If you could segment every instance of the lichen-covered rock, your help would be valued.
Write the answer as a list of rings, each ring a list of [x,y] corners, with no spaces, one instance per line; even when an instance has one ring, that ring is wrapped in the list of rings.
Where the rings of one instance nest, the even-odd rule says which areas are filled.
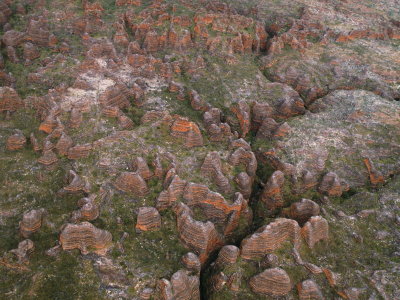
[[[278,268],[273,268],[271,269],[267,269],[258,275],[254,276],[250,279],[249,284],[253,292],[263,295],[278,296],[283,296],[289,293],[292,288],[292,283],[290,278],[286,272],[282,269]]]
[[[194,220],[190,208],[183,203],[178,203],[175,208],[176,215],[177,221],[177,226],[179,237],[185,246],[192,250],[192,251],[198,255],[201,263],[205,263],[210,253],[218,247],[222,242],[222,240],[215,228],[214,224],[211,222],[203,222]]]
[[[19,224],[19,229],[20,233],[24,238],[28,238],[31,234],[38,231],[42,225],[44,216],[46,215],[46,211],[43,209],[39,209],[35,210],[32,210],[24,214],[22,219]]]
[[[13,135],[9,136],[6,142],[6,149],[10,151],[14,151],[22,149],[25,146],[26,142],[26,138],[21,131],[19,131]]]
[[[246,238],[241,243],[241,257],[245,259],[253,259],[262,258],[266,254],[271,253],[280,248],[284,242],[289,241],[292,243],[295,248],[299,246],[300,240],[300,228],[298,224],[295,220],[280,218],[269,224],[263,226],[253,234]]]
[[[275,210],[275,209],[283,206],[283,201],[282,188],[285,180],[284,173],[278,170],[274,172],[268,180],[264,187],[260,199],[265,204],[267,208],[271,210]]]
[[[64,226],[61,232],[59,240],[63,250],[79,249],[84,256],[90,252],[93,252],[99,255],[105,255],[111,246],[112,242],[112,236],[110,232],[96,228],[95,226],[88,222],[83,222],[78,224],[68,224]]]
[[[171,129],[171,135],[175,137],[177,137],[184,138],[185,142],[185,146],[189,148],[201,146],[203,145],[203,138],[199,128],[198,127],[194,122],[192,122],[182,119],[178,119],[172,124]]]
[[[297,284],[297,286],[299,297],[300,300],[323,300],[324,298],[318,286],[314,281],[309,279]]]
[[[329,236],[329,229],[328,222],[323,217],[319,216],[314,216],[309,219],[309,221],[301,228],[301,233],[310,248],[313,248],[316,243],[322,240],[327,240]]]
[[[302,199],[301,202],[296,202],[291,205],[287,210],[286,214],[291,218],[295,220],[301,225],[302,225],[308,221],[312,216],[316,216],[319,215],[320,211],[319,205],[313,201],[308,199]]]
[[[152,207],[140,207],[138,211],[137,222],[135,228],[139,231],[150,231],[159,230],[161,227],[161,217],[159,213],[156,208]]]
[[[122,172],[116,180],[114,185],[118,190],[129,193],[132,193],[140,197],[142,197],[146,195],[149,191],[146,182],[140,175],[140,174],[132,172]]]
[[[240,253],[240,249],[237,247],[233,245],[227,245],[223,247],[222,247],[218,254],[217,260],[216,261],[216,265],[223,267],[236,263]]]
[[[8,87],[0,87],[0,111],[11,111],[11,112],[15,111],[24,106],[23,102],[16,91],[12,88]]]

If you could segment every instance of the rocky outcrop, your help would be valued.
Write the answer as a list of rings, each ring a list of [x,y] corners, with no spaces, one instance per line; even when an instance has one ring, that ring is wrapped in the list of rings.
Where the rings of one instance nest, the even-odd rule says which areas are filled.
[[[146,195],[149,191],[146,182],[140,175],[140,174],[132,172],[122,172],[116,180],[114,185],[118,190],[129,193],[132,193],[140,197],[142,197]]]
[[[79,128],[83,120],[83,117],[82,113],[79,109],[74,107],[75,108],[72,108],[70,116],[69,125],[70,128]]]
[[[267,269],[261,273],[255,276],[250,279],[249,284],[253,292],[263,295],[278,296],[283,296],[289,293],[292,288],[292,284],[291,280],[288,275],[283,269],[277,268],[273,268],[271,269]]]
[[[197,255],[191,252],[189,252],[183,256],[182,257],[182,262],[185,267],[187,270],[195,272],[196,274],[200,274],[201,267],[201,263]]]
[[[183,203],[178,203],[174,209],[176,213],[177,222],[177,226],[179,237],[183,244],[190,249],[199,256],[200,261],[203,265],[206,261],[211,252],[215,250],[222,242],[222,240],[215,228],[214,224],[211,222],[203,222],[194,220],[190,208]]]
[[[290,241],[296,249],[299,245],[300,241],[300,227],[296,221],[288,219],[280,218],[269,224],[261,227],[253,234],[242,241],[240,249],[241,249],[241,257],[245,259],[255,259],[262,258],[266,254],[271,253],[280,248],[285,241]]]
[[[324,298],[318,286],[314,281],[309,279],[297,284],[297,288],[300,300],[323,300]]]
[[[171,135],[175,137],[182,138],[184,139],[184,142],[185,146],[189,148],[201,146],[203,145],[203,138],[201,134],[200,130],[197,125],[193,122],[191,122],[181,118],[180,118],[174,122],[171,127]]]
[[[18,94],[13,88],[7,87],[0,87],[0,112],[3,111],[8,111],[12,112],[15,111],[24,106],[24,102],[21,99]]]
[[[240,127],[241,131],[241,137],[244,138],[248,133],[250,129],[251,121],[250,108],[246,101],[242,100],[235,105],[231,107],[232,112],[235,113],[236,116],[239,122]]]
[[[159,195],[157,199],[157,203],[156,205],[157,209],[162,210],[172,206],[183,194],[185,187],[187,183],[186,181],[181,179],[178,175],[173,175],[169,185],[166,190],[162,191]],[[172,168],[170,171],[173,170]]]
[[[30,142],[34,151],[37,152],[41,151],[42,149],[42,148],[38,141],[33,132],[30,135]]]
[[[318,204],[311,200],[306,199],[302,199],[301,202],[296,202],[291,205],[286,211],[285,209],[285,214],[290,218],[294,219],[295,220],[301,225],[305,224],[312,216],[316,216],[320,214],[320,209]]]
[[[323,178],[319,186],[319,191],[329,196],[341,196],[343,191],[345,191],[349,187],[345,188],[343,183],[339,178],[336,173],[332,172],[328,172]]]
[[[6,149],[10,151],[14,151],[22,149],[25,146],[26,142],[26,138],[20,130],[13,135],[9,136],[6,142]]]
[[[329,228],[328,223],[323,217],[319,216],[315,216],[310,218],[308,222],[302,227],[301,232],[302,235],[304,239],[310,248],[313,248],[316,243],[322,240],[328,240]]]
[[[63,132],[55,147],[59,155],[63,155],[64,156],[68,155],[68,152],[71,147],[72,147],[73,143],[72,139],[64,132]]]
[[[270,140],[276,138],[285,136],[289,131],[290,127],[286,122],[281,124],[277,123],[274,119],[270,118],[265,118],[262,122],[262,123],[259,129],[258,129],[256,137],[258,138]]]
[[[200,300],[200,291],[199,289],[200,285],[199,276],[190,276],[186,270],[180,270],[173,274],[170,281],[163,279],[158,283],[158,289],[160,292],[160,299],[167,300]]]
[[[252,177],[256,175],[257,165],[257,161],[255,156],[253,152],[249,150],[247,150],[243,149],[245,148],[239,147],[230,155],[229,159],[229,163],[234,166],[237,166],[241,164],[245,165],[247,174]]]
[[[366,158],[363,160],[369,174],[369,178],[372,186],[379,186],[377,185],[382,184],[386,181],[385,180],[383,176],[382,173],[377,170],[372,162],[369,158]]]
[[[19,241],[18,248],[16,249],[12,249],[10,252],[16,256],[18,260],[18,263],[22,263],[20,264],[26,263],[28,262],[28,258],[30,254],[34,251],[35,247],[33,241],[30,240],[30,239],[26,239],[20,242]]]
[[[59,160],[57,156],[53,151],[52,149],[46,149],[48,150],[43,150],[42,156],[38,159],[38,162],[43,165],[46,166],[51,166],[55,164]]]
[[[132,167],[134,171],[135,172],[139,174],[144,180],[148,180],[153,176],[153,172],[150,169],[148,165],[146,160],[142,157],[136,157],[132,162]]]
[[[27,60],[28,62],[40,57],[40,52],[38,48],[34,45],[32,43],[28,42],[23,45],[23,56],[26,62]]]
[[[252,188],[253,180],[246,172],[240,172],[239,174],[235,176],[235,179],[234,179],[238,187],[240,193],[242,194],[245,199],[249,199],[252,192]]]
[[[27,41],[29,41],[36,45],[45,47],[49,46],[49,41],[50,33],[48,29],[47,22],[43,17],[40,17],[36,19],[31,19],[27,27],[26,37],[25,37]]]
[[[97,219],[100,213],[99,207],[95,201],[96,196],[97,195],[93,194],[88,197],[85,197],[79,200],[78,203],[79,210],[73,212],[72,214],[71,221],[75,223],[82,221],[91,221]]]
[[[218,254],[217,260],[216,261],[216,265],[222,267],[228,266],[236,263],[236,262],[239,257],[240,252],[239,248],[233,245],[227,245],[223,247],[222,247]]]
[[[69,148],[68,153],[67,155],[68,159],[76,160],[77,159],[84,158],[88,157],[90,153],[93,148],[93,146],[91,143],[87,143],[87,144],[80,145],[76,145],[72,147]]]
[[[138,209],[137,222],[135,227],[137,231],[150,231],[159,230],[161,227],[161,217],[159,213],[156,208],[152,207],[142,207]]]
[[[218,152],[209,152],[206,157],[201,168],[201,173],[206,176],[210,177],[215,183],[217,186],[219,191],[226,194],[230,193],[233,190],[228,179],[222,172],[222,165],[220,157]]]
[[[263,189],[260,199],[266,206],[270,210],[275,210],[275,209],[283,206],[283,197],[282,190],[285,179],[284,177],[284,173],[280,171],[275,171],[268,180]]]
[[[22,219],[19,224],[19,229],[20,233],[24,238],[28,238],[32,233],[36,232],[41,228],[46,212],[44,209],[39,209],[35,210],[32,210],[24,214]]]
[[[90,252],[93,252],[99,255],[105,255],[111,246],[112,242],[112,235],[107,231],[96,228],[95,226],[88,222],[83,222],[78,224],[68,224],[64,226],[61,232],[59,240],[63,250],[79,249],[84,256]]]
[[[71,170],[68,173],[67,177],[68,181],[69,184],[66,186],[62,188],[63,192],[70,193],[88,193],[90,190],[90,184],[86,180],[81,178],[75,171]]]
[[[129,98],[130,94],[128,89],[125,85],[121,84],[117,84],[115,85],[107,88],[99,97],[99,101],[102,106],[106,107],[106,106],[122,108],[126,108],[130,106]]]

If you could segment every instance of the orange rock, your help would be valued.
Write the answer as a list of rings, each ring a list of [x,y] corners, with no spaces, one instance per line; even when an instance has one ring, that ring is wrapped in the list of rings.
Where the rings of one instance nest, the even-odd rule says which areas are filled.
[[[309,279],[297,284],[297,286],[299,297],[300,300],[323,300],[324,298],[318,286],[314,281]]]
[[[329,196],[341,196],[343,191],[349,188],[343,187],[343,185],[336,173],[332,172],[328,172],[323,178],[319,186],[319,190],[320,192],[328,195]]]
[[[145,181],[139,174],[131,172],[123,172],[116,180],[114,185],[118,190],[129,193],[133,193],[138,196],[141,197],[145,196],[149,191],[147,185]]]
[[[257,294],[277,296],[283,296],[289,293],[292,288],[292,283],[290,278],[286,272],[282,269],[278,268],[274,268],[270,269],[267,269],[263,272],[255,276],[250,279],[249,284],[253,292],[257,293]]]
[[[161,227],[161,217],[159,213],[156,208],[152,207],[142,207],[138,209],[138,214],[136,226],[135,225],[136,230],[141,231],[150,231],[159,230]]]
[[[178,199],[178,198],[182,196],[187,182],[184,180],[180,179],[180,177],[174,173],[174,175],[169,175],[172,176],[172,177],[170,182],[168,188],[160,193],[157,199],[157,203],[156,205],[157,209],[162,210],[172,206]],[[170,171],[175,171],[172,168],[169,172],[169,173],[173,173]],[[166,179],[168,178],[168,174],[167,173]]]
[[[313,248],[316,243],[322,240],[328,240],[329,230],[328,222],[322,217],[320,216],[314,216],[309,219],[309,220],[303,227],[301,230],[301,233],[303,237],[307,243],[310,248]]]
[[[21,131],[19,131],[13,135],[9,136],[6,142],[6,149],[10,151],[14,151],[22,149],[25,146],[26,142],[26,138]]]
[[[63,132],[55,147],[57,150],[58,154],[65,156],[67,155],[70,148],[72,147],[73,143],[72,139],[64,132]]]
[[[44,150],[41,157],[38,160],[38,162],[46,166],[49,166],[54,164],[59,161],[56,155],[51,148],[51,150],[50,150]]]
[[[239,164],[243,164],[246,166],[246,170],[247,174],[251,177],[255,176],[257,168],[257,161],[255,156],[253,152],[249,150],[245,150],[244,148],[240,147],[239,147],[230,155],[229,160],[230,164],[234,166],[241,165]]]
[[[79,145],[69,148],[67,157],[70,159],[76,160],[77,159],[84,158],[88,157],[93,147],[92,144],[88,143],[88,144]]]
[[[23,215],[22,221],[19,222],[19,229],[20,233],[24,238],[28,238],[31,234],[38,231],[42,225],[44,216],[46,215],[46,211],[43,209],[38,209],[36,210],[32,210],[28,212]]]
[[[88,197],[83,198],[78,201],[79,210],[73,212],[72,215],[71,221],[75,223],[81,221],[91,221],[97,219],[100,213],[98,205],[94,202],[96,195],[93,194]]]
[[[250,129],[250,122],[251,118],[250,113],[250,108],[246,101],[242,100],[235,105],[231,107],[231,110],[235,113],[237,118],[238,118],[241,130],[241,137],[243,138],[246,136]]]
[[[23,102],[17,93],[13,88],[7,87],[0,87],[0,112],[3,111],[15,111],[24,106]]]
[[[185,146],[189,148],[201,146],[203,145],[203,139],[200,130],[197,125],[193,122],[191,122],[181,118],[179,118],[172,124],[171,129],[171,135],[175,137],[181,137],[185,139]]]
[[[337,275],[329,269],[324,268],[322,269],[331,287],[335,287],[337,284]]]
[[[373,164],[369,158],[365,158],[364,160],[364,164],[366,165],[369,175],[370,181],[373,186],[376,186],[385,182],[385,180],[381,172],[378,171]]]
[[[290,218],[294,219],[299,222],[300,225],[302,225],[308,221],[311,217],[319,215],[320,211],[319,205],[313,201],[311,200],[306,199],[302,199],[301,202],[296,202],[291,205],[286,211],[286,213]]]
[[[182,257],[182,262],[186,269],[193,271],[198,274],[200,274],[201,267],[201,263],[197,255],[191,252],[189,252],[183,256]]]
[[[60,237],[60,243],[63,250],[79,249],[83,255],[89,254],[89,252],[93,252],[99,255],[105,255],[111,246],[112,242],[112,235],[107,231],[96,228],[95,226],[88,222],[83,222],[79,224],[68,224],[64,226],[61,232]]]
[[[146,180],[150,179],[153,175],[153,173],[149,168],[147,163],[145,159],[141,157],[136,157],[132,162],[132,167],[135,172],[139,174],[142,178]]]
[[[285,179],[284,177],[284,173],[278,170],[273,173],[265,185],[260,198],[260,201],[264,202],[269,210],[274,210],[279,207],[283,207],[283,199],[282,190]]]
[[[90,187],[89,183],[85,180],[82,179],[77,173],[72,170],[70,170],[67,175],[68,182],[68,186],[63,187],[63,191],[69,193],[79,193],[81,192],[86,193],[90,192]]]
[[[240,249],[241,249],[241,258],[252,260],[262,258],[265,254],[272,253],[281,247],[284,242],[291,241],[296,249],[300,243],[300,228],[298,224],[295,220],[286,219],[282,218],[278,218],[273,222],[260,228],[253,234],[242,241]]]

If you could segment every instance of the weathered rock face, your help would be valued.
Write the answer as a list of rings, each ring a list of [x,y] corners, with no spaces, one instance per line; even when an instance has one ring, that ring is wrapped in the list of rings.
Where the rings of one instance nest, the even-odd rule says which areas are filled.
[[[184,245],[196,253],[199,257],[201,263],[203,264],[207,259],[210,253],[214,250],[221,244],[222,240],[215,228],[213,222],[203,222],[194,220],[191,215],[191,211],[189,207],[182,203],[178,203],[175,208],[175,210],[177,217],[177,225],[179,236]]]
[[[141,197],[145,196],[148,192],[149,191],[147,185],[145,181],[140,175],[141,174],[130,172],[123,172],[116,180],[114,185],[118,190],[129,193],[133,193],[138,196]]]
[[[19,229],[20,233],[24,238],[28,238],[31,234],[38,231],[42,225],[44,216],[46,215],[46,211],[43,209],[40,209],[36,210],[32,210],[24,214],[22,220],[19,224]]]
[[[59,154],[64,156],[68,155],[68,152],[71,147],[72,147],[73,143],[72,139],[67,134],[63,132],[55,147],[58,153]]]
[[[67,175],[69,184],[67,186],[63,187],[63,191],[69,193],[79,193],[83,192],[84,193],[88,193],[90,190],[90,186],[88,182],[80,177],[75,171],[71,170],[70,170]]]
[[[88,197],[81,198],[78,202],[79,210],[73,212],[71,220],[76,223],[76,222],[83,221],[91,221],[97,219],[100,213],[99,207],[98,206],[95,202],[96,195],[93,194]]]
[[[282,189],[284,182],[285,178],[284,177],[284,173],[280,171],[275,171],[268,180],[261,194],[260,201],[264,202],[267,208],[271,210],[275,210],[275,209],[283,206],[283,200]]]
[[[173,175],[173,178],[172,178],[170,183],[166,190],[162,191],[159,195],[157,199],[157,203],[156,205],[157,209],[162,210],[172,206],[177,200],[178,198],[182,196],[187,182],[186,181],[181,179],[178,175]],[[170,171],[173,170],[172,168]],[[168,173],[167,176],[165,177],[168,177]]]
[[[217,152],[211,152],[207,154],[207,155],[201,168],[201,173],[209,177],[214,181],[218,188],[220,192],[228,194],[233,190],[228,179],[222,172],[222,165],[220,157]]]
[[[42,155],[38,160],[39,163],[44,165],[45,166],[50,166],[58,162],[58,158],[56,154],[54,153],[52,149],[48,149],[43,151]]]
[[[152,207],[140,207],[138,211],[137,222],[135,227],[137,231],[152,231],[160,229],[161,225],[161,217],[159,213],[156,208]]]
[[[299,297],[300,300],[304,300],[308,299],[315,300],[320,300],[324,299],[320,290],[317,284],[312,280],[306,280],[302,282],[297,284],[297,286]]]
[[[17,93],[13,88],[7,87],[0,87],[0,111],[15,111],[23,107],[24,103],[23,102]]]
[[[226,266],[236,263],[237,259],[239,258],[240,250],[239,248],[233,245],[225,245],[227,246],[222,247],[220,251],[219,252],[218,257],[216,261],[216,265],[225,267]]]
[[[72,147],[69,148],[67,157],[70,159],[74,159],[74,160],[87,157],[89,156],[90,152],[93,148],[93,145],[89,143],[81,145],[76,145]]]
[[[286,295],[292,288],[292,283],[287,273],[283,269],[277,268],[273,268],[271,269],[267,269],[263,272],[251,278],[249,284],[253,292],[263,295],[280,296]]]
[[[186,270],[180,270],[173,274],[170,282],[166,279],[162,279],[158,284],[158,288],[160,292],[160,299],[166,300],[170,300],[174,299],[179,300],[200,300],[200,293],[199,288],[200,284],[198,276],[190,276]]]
[[[300,240],[300,227],[296,221],[282,218],[275,221],[258,229],[256,233],[244,239],[241,244],[241,257],[245,259],[255,259],[263,257],[266,254],[271,253],[280,248],[285,241],[289,241],[293,243],[294,247],[298,247]]]
[[[203,144],[203,138],[200,131],[198,127],[195,123],[182,119],[178,119],[172,124],[171,129],[171,135],[175,137],[184,138],[185,143],[184,141],[186,147],[190,148],[200,146],[204,145]]]
[[[315,244],[319,241],[324,240],[328,240],[329,236],[328,237],[329,228],[328,223],[323,217],[319,216],[315,216],[310,218],[308,222],[302,227],[301,232],[302,235],[310,248],[313,248]]]
[[[44,18],[40,17],[35,20],[36,19],[31,19],[28,25],[26,35],[26,40],[27,40],[39,46],[48,46],[49,44],[49,38],[50,34],[48,29],[47,22]]]
[[[255,176],[257,168],[257,161],[255,156],[253,152],[245,149],[241,147],[238,147],[230,156],[229,161],[231,165],[236,166],[242,164],[246,165],[246,171],[249,176]]]
[[[137,173],[145,180],[146,180],[150,179],[153,175],[152,171],[150,170],[148,165],[145,159],[141,157],[136,157],[132,162],[132,167],[136,173]]]
[[[62,230],[60,236],[60,243],[63,249],[66,250],[79,249],[84,256],[90,252],[93,252],[99,255],[105,255],[109,249],[112,243],[112,238],[111,234],[107,231],[96,228],[95,226],[88,222],[83,222],[79,224],[67,224]]]
[[[33,242],[29,239],[25,239],[18,244],[18,248],[16,249],[12,249],[10,252],[16,256],[18,260],[19,263],[27,263],[29,254],[30,254],[34,251],[35,247]]]
[[[245,101],[241,100],[235,105],[234,105],[231,109],[235,114],[237,118],[239,121],[241,132],[241,137],[243,138],[246,136],[250,129],[251,116],[250,113],[250,108],[248,104]]]
[[[104,93],[100,95],[99,100],[102,105],[105,106],[117,107],[122,109],[130,106],[129,98],[130,94],[129,91],[125,85],[119,84],[114,85],[116,86],[112,86],[106,89]]]
[[[302,199],[302,201],[293,203],[288,209],[286,213],[290,218],[294,219],[301,225],[302,225],[308,221],[312,216],[316,216],[320,214],[320,209],[318,204],[311,200],[306,199]]]
[[[290,130],[290,126],[286,123],[278,124],[274,119],[270,118],[265,118],[257,132],[257,138],[266,139],[268,140],[276,138],[285,136]]]
[[[364,164],[365,164],[369,174],[369,178],[372,185],[375,186],[384,183],[385,180],[384,177],[381,172],[377,170],[372,162],[369,158],[365,158],[364,160]]]
[[[7,139],[6,144],[6,149],[10,151],[13,151],[21,149],[25,146],[26,142],[26,138],[21,131],[18,131],[16,134],[12,135]]]
[[[197,274],[199,274],[201,269],[201,263],[197,255],[191,252],[189,252],[183,256],[182,257],[182,262],[186,269],[194,272]]]

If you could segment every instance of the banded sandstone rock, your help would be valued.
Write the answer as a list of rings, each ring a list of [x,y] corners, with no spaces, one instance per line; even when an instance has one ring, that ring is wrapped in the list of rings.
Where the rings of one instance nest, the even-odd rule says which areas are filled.
[[[369,178],[372,185],[375,186],[384,183],[385,180],[382,174],[382,173],[377,170],[372,162],[369,158],[365,158],[364,160],[364,164],[365,164],[369,174]]]
[[[324,298],[318,286],[314,281],[309,279],[297,284],[297,286],[299,297],[300,300],[323,300]]]
[[[250,236],[244,239],[241,244],[241,257],[245,259],[253,259],[262,258],[266,254],[271,253],[280,248],[285,241],[290,241],[296,249],[299,245],[300,241],[300,228],[297,222],[294,220],[280,218],[267,225],[263,226]]]
[[[173,176],[167,189],[161,192],[158,197],[156,206],[158,210],[163,210],[167,208],[172,206],[183,194],[187,181],[183,180],[177,175],[173,175]],[[174,170],[173,168],[169,171]]]
[[[23,102],[16,91],[12,88],[8,87],[0,87],[0,111],[11,111],[11,112],[15,111],[24,106]]]
[[[251,121],[250,108],[246,101],[242,100],[232,107],[231,110],[236,116],[239,121],[241,132],[241,137],[243,138],[246,136],[250,129]]]
[[[216,261],[216,265],[220,267],[224,267],[230,265],[235,264],[238,258],[240,253],[240,249],[237,247],[233,245],[227,245],[223,247],[222,247],[218,254],[217,260]]]
[[[38,160],[39,163],[44,165],[46,166],[50,166],[58,162],[58,158],[56,154],[54,153],[52,149],[48,149],[50,150],[44,150],[41,157]]]
[[[300,225],[302,225],[308,221],[312,216],[316,216],[320,214],[320,209],[318,204],[311,200],[306,199],[302,199],[301,202],[296,202],[291,205],[286,212],[288,216],[289,217],[296,220]]]
[[[341,196],[343,191],[345,190],[341,181],[337,175],[337,174],[333,172],[328,172],[323,178],[319,186],[319,191],[329,196]]]
[[[140,207],[138,211],[137,222],[135,228],[139,231],[150,231],[159,230],[161,227],[161,217],[159,213],[156,208],[152,207]]]
[[[69,148],[68,153],[67,155],[68,159],[77,160],[75,159],[85,158],[89,156],[90,152],[93,148],[93,146],[91,143],[87,143],[87,144],[80,145],[76,145],[72,147]]]
[[[73,143],[72,139],[64,132],[63,132],[55,147],[58,153],[59,154],[65,156],[67,155],[70,148],[72,147]]]
[[[243,196],[245,199],[249,199],[252,192],[252,188],[253,180],[246,172],[241,172],[235,177],[235,181],[238,186],[239,191]]]
[[[257,168],[257,161],[255,156],[253,152],[249,150],[245,150],[244,148],[240,147],[239,147],[230,155],[229,160],[230,164],[234,166],[241,165],[239,164],[244,164],[246,167],[246,171],[248,175],[252,177],[255,176]]]
[[[268,139],[272,139],[284,136],[289,132],[290,128],[290,127],[286,122],[281,124],[277,123],[274,119],[270,118],[265,118],[257,132],[257,138]]]
[[[30,135],[30,142],[34,151],[37,152],[39,152],[42,148],[39,143],[33,132]]]
[[[314,216],[309,219],[309,221],[301,228],[301,233],[310,248],[313,248],[316,243],[322,240],[328,240],[329,228],[328,223],[323,217],[319,216]]]
[[[130,93],[128,89],[125,85],[121,84],[116,84],[116,85],[109,87],[100,95],[99,100],[100,104],[105,107],[111,106],[112,107],[116,107],[120,108],[120,109],[129,107],[130,105],[129,99]]]
[[[26,138],[21,131],[18,130],[14,135],[9,136],[6,142],[6,149],[10,151],[14,151],[22,149],[25,146],[26,142]]]
[[[271,269],[267,269],[263,272],[255,276],[250,279],[249,284],[253,292],[263,295],[279,296],[283,296],[289,293],[292,288],[292,284],[291,280],[288,275],[283,269],[277,268],[273,268]]]
[[[42,225],[44,216],[46,215],[46,211],[43,209],[40,209],[36,210],[32,210],[24,214],[22,219],[19,224],[19,229],[20,233],[24,238],[28,238],[31,234],[38,231]]]
[[[116,180],[114,185],[118,190],[129,193],[133,193],[138,196],[141,197],[145,196],[149,191],[146,183],[144,179],[139,174],[131,172],[123,172]]]
[[[69,193],[79,193],[83,192],[84,193],[88,193],[90,190],[90,184],[86,180],[81,178],[75,171],[71,170],[70,170],[67,175],[68,183],[69,183],[67,186],[63,187],[63,191]]]
[[[185,142],[185,146],[189,148],[201,146],[203,145],[203,138],[201,134],[200,130],[197,125],[193,122],[188,121],[184,119],[178,119],[172,124],[171,129],[171,135],[175,137],[177,137],[184,138]]]
[[[132,167],[134,171],[135,172],[139,174],[143,179],[148,180],[153,176],[153,172],[150,169],[148,165],[146,160],[142,157],[136,157],[132,162]]]
[[[199,289],[200,285],[199,276],[190,276],[186,270],[180,270],[173,274],[170,281],[163,279],[158,283],[158,289],[160,292],[160,299],[165,300],[200,300],[200,291]]]
[[[201,263],[197,255],[191,252],[189,252],[183,256],[182,257],[182,262],[186,269],[195,272],[196,274],[200,274],[201,267]]]
[[[275,210],[275,209],[283,206],[283,201],[282,188],[285,180],[283,172],[279,171],[275,171],[268,180],[263,189],[260,199],[260,201],[264,202],[267,208],[271,210]]]
[[[177,223],[178,233],[180,238],[184,245],[190,249],[199,256],[200,262],[204,264],[211,252],[215,250],[222,242],[222,240],[215,228],[213,222],[203,222],[194,220],[190,208],[183,203],[178,203],[175,208]]]
[[[232,188],[227,177],[223,174],[222,169],[222,165],[220,157],[218,152],[209,152],[206,157],[201,168],[201,173],[206,176],[210,177],[216,184],[219,190],[223,193],[227,194],[231,192]]]
[[[95,227],[95,226],[88,222],[83,222],[79,224],[66,224],[63,228],[60,234],[59,240],[63,250],[79,249],[84,256],[90,252],[93,252],[99,255],[105,255],[111,246],[112,244],[112,235],[108,231],[99,229]]]
[[[72,213],[72,219],[71,217],[72,222],[76,223],[80,221],[91,221],[97,219],[100,213],[99,207],[98,206],[95,202],[96,195],[94,194],[93,194],[88,197],[81,198],[78,202],[78,206],[80,209]]]

